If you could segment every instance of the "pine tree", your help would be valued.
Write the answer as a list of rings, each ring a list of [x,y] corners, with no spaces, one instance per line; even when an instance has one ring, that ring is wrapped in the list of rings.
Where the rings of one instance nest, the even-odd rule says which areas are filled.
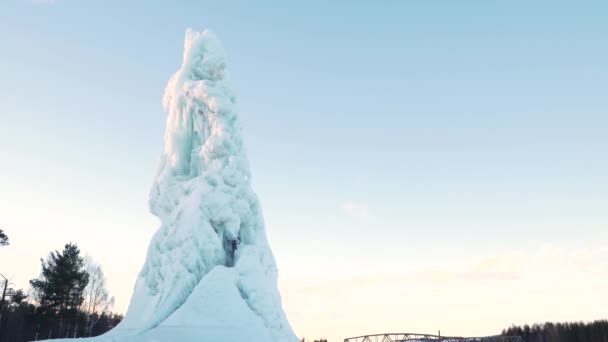
[[[9,245],[9,239],[7,235],[6,235],[2,229],[0,229],[0,246],[5,246]]]
[[[22,289],[18,289],[11,294],[11,298],[10,305],[14,307],[15,306],[19,306],[25,303],[26,300],[28,296],[25,293]]]
[[[70,243],[65,245],[63,252],[56,251],[51,253],[45,262],[41,258],[42,270],[40,278],[30,280],[30,283],[41,308],[49,315],[58,315],[59,321],[59,327],[57,335],[61,336],[68,332],[70,320],[76,317],[78,310],[84,299],[84,292],[89,280],[89,276],[85,268],[84,259],[81,257],[79,248],[74,244]],[[64,328],[65,322],[69,324]]]

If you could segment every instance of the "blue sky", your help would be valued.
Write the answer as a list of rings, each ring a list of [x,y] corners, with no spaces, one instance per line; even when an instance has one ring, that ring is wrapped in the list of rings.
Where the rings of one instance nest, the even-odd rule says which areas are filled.
[[[150,237],[159,223],[147,211],[147,197],[161,149],[165,118],[160,103],[167,79],[180,66],[185,28],[210,28],[220,37],[227,52],[232,85],[239,98],[239,108],[256,190],[264,208],[269,237],[278,262],[286,311],[299,336],[339,338],[386,329],[433,332],[442,327],[457,334],[485,334],[513,323],[555,319],[572,320],[600,318],[600,308],[608,306],[608,298],[590,303],[585,296],[608,285],[608,135],[608,44],[608,5],[602,3],[453,1],[440,3],[393,1],[372,4],[368,2],[179,2],[39,0],[0,3],[0,225],[13,239],[11,247],[0,250],[0,272],[15,273],[19,287],[38,272],[39,258],[68,241],[76,242],[104,265],[119,310],[125,309]],[[459,297],[475,302],[481,290],[497,289],[486,297],[507,307],[491,317],[474,312],[493,308],[475,307],[468,323],[454,313],[405,316],[399,321],[364,319],[357,308],[384,309],[383,303],[405,300],[408,293],[419,293],[420,303],[449,302]],[[379,279],[342,302],[329,300],[345,280],[363,278]],[[522,314],[513,298],[536,295],[537,307]],[[568,298],[561,311],[548,308],[555,298]],[[380,284],[397,281],[401,291]],[[568,284],[575,269],[580,283]],[[555,287],[551,292],[542,286],[553,280]],[[318,319],[332,316],[331,327]],[[384,300],[368,298],[383,292]],[[324,284],[301,286],[313,280]]]

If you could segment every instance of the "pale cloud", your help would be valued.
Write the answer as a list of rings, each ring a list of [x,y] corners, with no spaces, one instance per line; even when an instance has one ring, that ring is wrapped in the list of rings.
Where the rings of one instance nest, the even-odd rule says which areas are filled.
[[[540,246],[535,252],[529,253],[519,250],[483,257],[462,270],[462,272],[454,273],[454,278],[472,279],[488,277],[490,279],[519,279],[530,275],[546,273],[550,271],[567,272],[577,271],[592,272],[599,270],[608,271],[608,251],[605,247],[571,248],[562,247],[548,243]]]
[[[360,203],[353,201],[347,201],[341,205],[341,211],[348,216],[356,218],[365,218],[370,216],[370,213],[368,207]]]
[[[416,282],[444,284],[457,282],[502,281],[516,281],[524,279],[532,275],[541,275],[554,270],[566,273],[576,270],[589,273],[608,272],[608,248],[565,248],[550,244],[543,244],[535,252],[529,253],[518,250],[481,257],[475,260],[461,261],[459,265],[418,269],[406,272],[380,272],[364,274],[347,275],[327,280],[291,279],[286,281],[286,287],[296,288],[303,292],[316,292],[334,293],[358,287],[366,287],[380,282],[396,284],[411,284]]]
[[[37,5],[54,5],[56,2],[56,0],[30,0],[31,3]]]
[[[434,282],[472,281],[491,281],[514,280],[518,280],[522,277],[521,273],[515,272],[493,271],[479,271],[475,270],[469,271],[460,271],[433,270],[429,271],[421,271],[414,273],[414,276],[410,279],[417,280],[422,280]]]
[[[592,261],[593,261],[594,257],[604,252],[600,249],[596,250],[589,248],[568,249],[560,248],[552,244],[546,244],[540,247],[538,255],[539,261],[551,265],[584,265]]]

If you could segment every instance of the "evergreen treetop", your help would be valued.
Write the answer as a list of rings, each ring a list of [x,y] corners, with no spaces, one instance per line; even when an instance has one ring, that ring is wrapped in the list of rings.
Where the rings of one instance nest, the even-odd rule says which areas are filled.
[[[74,244],[68,243],[61,252],[57,251],[51,252],[46,261],[41,259],[42,271],[39,278],[30,280],[30,283],[39,302],[43,306],[58,310],[77,309],[81,304],[84,298],[83,292],[89,281],[89,276],[86,271],[83,257],[80,254],[79,248]]]
[[[5,246],[9,245],[9,239],[7,235],[6,235],[2,229],[0,229],[0,246]]]

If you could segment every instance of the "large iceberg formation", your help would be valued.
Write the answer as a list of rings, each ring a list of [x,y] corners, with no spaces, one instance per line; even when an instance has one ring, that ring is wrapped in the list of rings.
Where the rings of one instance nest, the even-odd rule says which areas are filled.
[[[235,97],[226,85],[227,71],[222,47],[217,38],[207,30],[201,33],[187,30],[182,67],[170,78],[162,101],[168,114],[164,149],[150,197],[150,210],[161,219],[161,226],[150,243],[145,263],[138,277],[129,307],[123,321],[114,329],[97,339],[111,341],[253,341],[298,341],[283,312],[277,285],[277,268],[267,240],[261,209],[257,198],[250,185],[250,176],[235,105]]]

